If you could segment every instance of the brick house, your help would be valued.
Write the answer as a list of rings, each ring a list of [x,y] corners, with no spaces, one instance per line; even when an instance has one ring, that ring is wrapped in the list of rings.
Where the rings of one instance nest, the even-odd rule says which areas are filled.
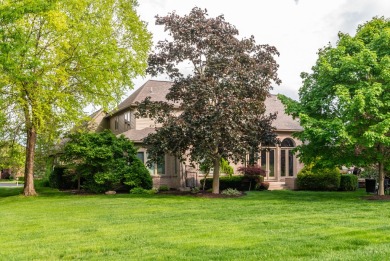
[[[154,121],[149,118],[136,118],[135,115],[137,109],[136,102],[141,102],[147,97],[151,97],[151,101],[166,101],[165,97],[172,85],[172,82],[164,81],[149,80],[118,105],[116,110],[108,114],[101,111],[96,112],[92,116],[91,126],[94,130],[99,131],[108,128],[116,135],[123,135],[132,141],[138,148],[138,156],[145,164],[148,159],[146,148],[143,145],[143,139],[150,133],[154,132],[156,127]],[[303,166],[292,152],[292,149],[300,142],[292,137],[292,133],[303,130],[298,122],[284,112],[284,107],[280,100],[274,95],[272,95],[265,100],[266,108],[266,113],[272,113],[277,112],[277,118],[273,123],[277,136],[281,142],[280,144],[264,148],[260,151],[257,163],[263,167],[266,171],[266,175],[265,180],[271,182],[284,182],[296,176],[298,172]],[[154,187],[158,187],[161,185],[167,185],[172,188],[183,188],[187,186],[192,186],[194,182],[198,184],[203,175],[197,168],[190,167],[190,164],[180,163],[175,157],[168,155],[161,155],[165,158],[162,164],[154,164],[149,170],[152,175]],[[236,170],[241,164],[238,165],[230,164]],[[175,104],[179,114],[180,112],[179,104]],[[247,155],[248,160],[252,155]]]

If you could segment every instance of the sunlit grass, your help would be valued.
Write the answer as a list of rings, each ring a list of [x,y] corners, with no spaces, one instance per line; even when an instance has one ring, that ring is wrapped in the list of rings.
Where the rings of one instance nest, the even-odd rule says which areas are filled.
[[[347,260],[386,260],[390,255],[390,202],[361,200],[365,191],[351,192],[313,192],[279,191],[252,192],[242,198],[220,199],[197,198],[189,196],[151,195],[145,196],[121,194],[113,195],[80,196],[67,194],[48,189],[40,190],[40,196],[28,198],[18,195],[22,189],[10,189],[0,188],[0,226],[1,260],[56,260],[60,259],[97,260]]]

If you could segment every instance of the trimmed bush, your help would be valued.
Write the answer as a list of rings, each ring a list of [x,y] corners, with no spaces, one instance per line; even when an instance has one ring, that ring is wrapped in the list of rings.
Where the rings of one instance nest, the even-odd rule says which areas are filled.
[[[169,191],[170,189],[168,185],[160,185],[160,188],[159,186],[158,191]]]
[[[350,174],[344,174],[346,175],[341,175],[340,186],[339,190],[344,191],[355,191],[357,187],[358,179],[356,175]]]
[[[148,195],[155,194],[156,192],[155,190],[151,189],[148,190],[140,187],[136,187],[132,188],[129,192],[131,193],[129,194],[144,195]]]
[[[261,182],[259,186],[258,185],[257,190],[268,190],[270,185],[270,183],[268,182]]]
[[[224,190],[220,193],[223,195],[234,196],[240,196],[241,194],[241,192],[236,189],[233,189],[229,188]]]
[[[329,169],[318,169],[314,171],[308,167],[304,167],[297,176],[297,181],[298,189],[303,190],[326,191],[334,191],[339,189],[340,185],[341,174],[337,168]]]
[[[229,188],[234,189],[241,190],[245,190],[245,188],[243,186],[243,182],[244,176],[234,176],[230,177],[220,177],[219,182],[220,180],[220,191],[222,191]],[[213,180],[212,178],[206,178],[205,190],[212,188],[212,184]],[[203,179],[200,181],[202,185],[205,180],[205,179]]]
[[[234,176],[230,177],[220,177],[220,191],[222,191],[228,189],[228,188],[235,189],[242,191],[247,191],[251,189],[255,189],[264,190],[269,188],[262,187],[261,184],[264,180],[263,176],[257,177],[259,178],[258,187],[257,185],[255,186],[253,182],[251,183],[246,176]],[[207,178],[206,180],[205,189],[206,191],[212,189],[212,185],[213,179],[211,178]],[[200,182],[202,186],[205,179],[202,179]]]

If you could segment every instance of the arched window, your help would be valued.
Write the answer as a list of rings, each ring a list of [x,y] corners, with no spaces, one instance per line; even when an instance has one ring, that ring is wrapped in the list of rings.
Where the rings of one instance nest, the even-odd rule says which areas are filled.
[[[282,147],[295,147],[294,141],[293,140],[289,138],[286,138],[282,141],[281,146]]]
[[[292,152],[292,148],[296,147],[294,142],[291,138],[287,138],[282,141],[281,146],[280,164],[281,174],[282,177],[291,176],[295,175],[294,174],[294,157]]]

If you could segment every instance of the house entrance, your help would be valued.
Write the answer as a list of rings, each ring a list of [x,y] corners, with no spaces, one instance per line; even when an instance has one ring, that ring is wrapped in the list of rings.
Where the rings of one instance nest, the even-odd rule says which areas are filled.
[[[269,148],[261,150],[260,160],[261,162],[261,166],[266,172],[265,180],[276,180],[275,169],[275,148]]]

